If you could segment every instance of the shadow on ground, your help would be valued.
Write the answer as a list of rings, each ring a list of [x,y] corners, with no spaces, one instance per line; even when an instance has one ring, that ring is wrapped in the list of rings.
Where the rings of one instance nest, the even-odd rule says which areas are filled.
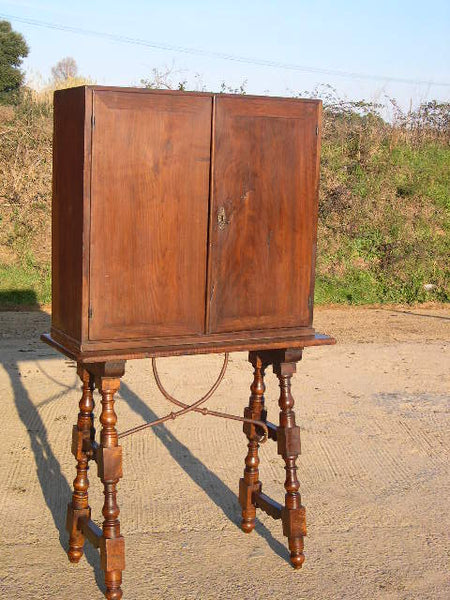
[[[39,309],[39,304],[37,300],[37,296],[35,291],[31,289],[25,289],[21,290],[15,289],[8,289],[6,290],[0,290],[0,310],[34,310]]]
[[[45,399],[38,405],[34,404],[23,383],[17,362],[9,359],[3,365],[10,379],[18,414],[27,431],[36,463],[37,475],[45,501],[58,531],[60,544],[65,552],[68,548],[68,535],[65,528],[65,501],[70,502],[72,488],[62,473],[60,464],[53,451],[48,439],[47,429],[39,413],[39,408],[60,398],[61,393]],[[238,510],[238,500],[235,493],[221,481],[219,477],[197,458],[163,424],[153,428],[153,432],[165,446],[175,461],[224,513],[228,519],[238,527],[240,522],[237,518]],[[132,391],[125,381],[121,382],[121,396],[133,411],[147,422],[159,418],[142,399]],[[273,551],[289,563],[289,553],[286,547],[274,538],[266,526],[257,520],[255,532],[265,539]],[[97,585],[101,591],[105,590],[99,554],[90,544],[85,543],[85,556],[94,571]],[[71,387],[58,382],[66,390],[62,393],[80,394],[76,381]],[[38,364],[43,377],[50,377],[42,367]],[[34,292],[24,291],[27,301]],[[50,316],[43,312],[47,320],[50,328]],[[76,423],[76,411],[72,418]],[[206,481],[212,482],[212,486],[206,485]],[[236,474],[236,481],[241,474]],[[68,429],[68,440],[71,433]]]
[[[436,315],[419,313],[409,310],[402,310],[390,308],[389,310],[392,312],[403,314],[420,317],[424,318],[428,318],[444,320],[450,320],[450,317],[443,316],[441,315]]]
[[[33,403],[22,381],[18,364],[10,360],[2,364],[10,379],[18,414],[25,427],[28,434],[35,459],[37,475],[45,501],[54,521],[55,526],[59,533],[59,541],[64,551],[68,550],[68,535],[65,528],[65,503],[70,501],[72,493],[71,487],[62,473],[59,461],[56,457],[48,440],[47,429],[39,413],[38,407],[60,399],[60,394],[48,398],[38,406]],[[103,591],[104,587],[99,555],[97,551],[88,544],[85,544],[85,556],[94,571],[97,585]],[[64,393],[75,392],[77,385],[65,386],[61,382],[57,382],[67,389]],[[32,291],[24,291],[27,301],[31,296]],[[47,318],[50,327],[50,316],[42,312]],[[42,374],[46,377],[49,376],[41,369]],[[76,414],[74,414],[74,422],[76,419]],[[21,291],[15,291],[16,295]],[[62,503],[58,499],[62,499]]]
[[[240,519],[237,518],[239,507],[237,496],[221,479],[202,462],[190,452],[188,448],[182,443],[163,424],[153,427],[153,432],[165,446],[172,457],[197,485],[203,489],[208,496],[233,524],[240,528]],[[158,417],[142,399],[132,391],[126,383],[122,382],[120,393],[122,398],[127,402],[130,408],[147,422],[153,421]],[[290,557],[287,548],[277,540],[273,536],[269,529],[257,519],[255,531],[268,542],[271,549],[290,564]],[[204,485],[206,480],[211,482],[211,486]],[[236,483],[241,475],[236,474]],[[243,467],[245,457],[243,456]]]

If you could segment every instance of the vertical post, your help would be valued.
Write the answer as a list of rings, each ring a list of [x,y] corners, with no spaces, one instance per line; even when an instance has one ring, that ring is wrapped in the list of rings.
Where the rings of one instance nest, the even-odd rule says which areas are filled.
[[[288,539],[291,563],[296,568],[300,568],[305,560],[303,552],[304,545],[303,538],[306,534],[306,528],[305,509],[302,505],[299,490],[300,485],[297,476],[296,460],[301,451],[300,438],[300,430],[295,421],[294,402],[291,392],[291,379],[296,370],[296,362],[279,362],[273,363],[273,369],[279,380],[280,387],[279,410],[279,426],[277,430],[278,453],[283,457],[285,464],[286,477],[284,485],[286,491],[285,498],[285,505],[282,512],[283,533]]]
[[[90,508],[88,502],[88,489],[89,485],[88,474],[88,464],[89,458],[86,453],[83,441],[92,440],[94,435],[93,416],[94,405],[93,394],[94,384],[93,377],[82,365],[77,364],[77,373],[82,382],[82,396],[79,403],[79,411],[77,423],[73,428],[72,437],[72,452],[77,461],[77,474],[73,484],[74,489],[71,503],[68,507],[66,527],[69,533],[69,544],[68,557],[71,562],[78,563],[83,554],[84,535],[78,528],[78,521],[80,517],[90,518]]]
[[[117,485],[122,475],[122,450],[118,443],[118,434],[116,429],[117,417],[114,408],[114,396],[120,386],[120,377],[124,371],[124,362],[116,364],[108,369],[108,363],[103,365],[102,374],[96,377],[96,385],[102,396],[102,409],[100,419],[102,425],[100,440],[96,458],[98,467],[98,473],[104,487],[104,502],[102,512],[104,519],[102,528],[103,535],[100,541],[101,565],[105,573],[106,590],[105,595],[108,600],[120,600],[123,594],[121,589],[122,577],[122,572],[125,567],[124,552],[124,538],[120,535],[119,508],[117,502]]]
[[[249,533],[255,528],[256,509],[256,505],[254,501],[254,493],[261,490],[261,484],[259,481],[259,471],[258,467],[260,462],[258,454],[259,445],[258,440],[260,434],[257,430],[257,426],[251,423],[244,422],[243,430],[249,440],[248,445],[248,450],[245,462],[244,476],[240,479],[239,490],[239,499],[242,510],[242,518],[241,527],[244,532]],[[249,406],[244,409],[244,417],[251,419],[265,421],[267,413],[264,407],[264,395],[265,389],[264,378],[266,365],[259,356],[257,352],[249,352],[249,360],[254,368],[254,378],[251,387],[251,393],[249,401]]]

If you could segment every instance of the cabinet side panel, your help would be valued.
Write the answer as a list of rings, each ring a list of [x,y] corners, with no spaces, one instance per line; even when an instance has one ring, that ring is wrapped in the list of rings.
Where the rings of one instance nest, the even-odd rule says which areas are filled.
[[[55,92],[54,99],[53,173],[52,224],[52,327],[77,340],[81,340],[82,275],[83,233],[83,176],[84,154],[85,88],[74,88]]]
[[[322,133],[322,101],[317,106],[317,136],[316,157],[315,174],[314,191],[312,196],[313,202],[311,214],[313,219],[312,228],[312,233],[313,237],[312,244],[311,274],[310,283],[310,292],[309,296],[311,300],[309,304],[309,312],[310,324],[312,325],[313,321],[315,281],[316,273],[317,251],[318,214],[319,200],[320,170],[321,139]]]
[[[318,122],[320,107],[319,101],[233,98],[217,97],[216,101],[210,243],[209,316],[209,329],[211,333],[291,327],[307,327],[311,325],[312,285],[317,219]]]

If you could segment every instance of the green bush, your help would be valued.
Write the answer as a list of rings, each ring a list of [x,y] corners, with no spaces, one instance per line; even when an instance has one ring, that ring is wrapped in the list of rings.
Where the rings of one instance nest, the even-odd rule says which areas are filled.
[[[342,102],[331,95],[326,99],[323,130],[321,184],[319,211],[319,241],[316,292],[316,302],[357,304],[390,302],[395,303],[409,303],[431,301],[449,302],[450,208],[450,104],[429,103],[404,116],[395,105],[395,119],[392,124],[381,120],[378,104]]]
[[[389,123],[381,117],[384,107],[372,103],[341,101],[330,90],[321,91],[324,102],[316,291],[316,302],[356,304],[449,301],[450,207],[450,104],[426,103],[415,110],[403,114],[393,100],[394,119]],[[25,90],[18,105],[13,107],[0,107],[0,195],[2,208],[0,234],[0,304],[50,303],[51,132],[52,128],[51,89],[39,95]],[[83,81],[73,79],[74,85]]]

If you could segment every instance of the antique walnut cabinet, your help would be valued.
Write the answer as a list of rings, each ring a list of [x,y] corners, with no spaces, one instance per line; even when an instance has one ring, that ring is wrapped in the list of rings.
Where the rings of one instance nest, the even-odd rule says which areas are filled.
[[[77,362],[82,385],[78,421],[73,430],[72,451],[78,463],[73,496],[68,508],[69,557],[74,563],[81,559],[85,539],[100,549],[109,600],[122,598],[121,581],[124,564],[124,540],[120,533],[116,488],[123,469],[113,402],[127,359],[247,350],[254,372],[250,400],[242,419],[249,446],[239,490],[243,531],[254,529],[256,507],[281,520],[294,567],[300,567],[304,559],[305,511],[300,498],[295,462],[301,449],[289,384],[304,347],[335,343],[333,339],[316,333],[312,327],[317,218],[321,103],[317,100],[240,96],[90,86],[57,91],[54,99],[53,256],[52,331],[41,338]],[[286,468],[285,501],[283,506],[263,494],[258,469],[258,446],[268,438],[275,441]],[[102,530],[90,518],[87,471],[90,459],[95,461],[105,489]],[[269,423],[264,405],[264,370],[271,364],[280,381],[279,426]],[[157,422],[193,411],[226,416],[200,407],[206,397],[189,406],[164,394],[181,409]],[[95,387],[101,394],[100,438],[96,442],[93,415]]]

